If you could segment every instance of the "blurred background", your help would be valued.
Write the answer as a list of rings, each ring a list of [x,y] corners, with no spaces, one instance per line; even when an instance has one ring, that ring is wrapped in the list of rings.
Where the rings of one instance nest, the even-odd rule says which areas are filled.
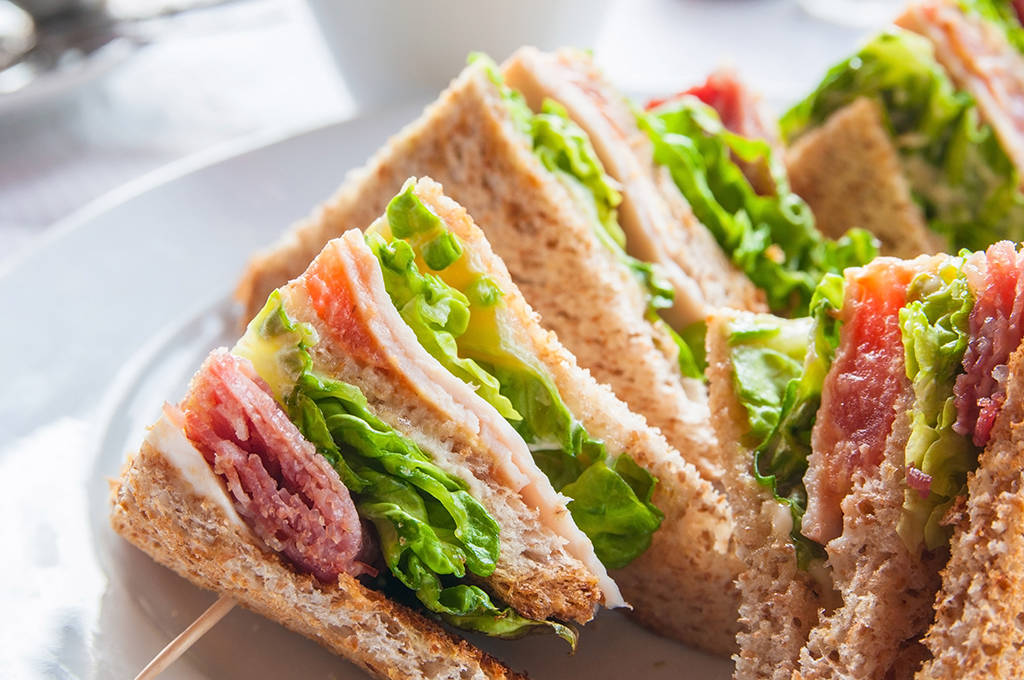
[[[731,64],[778,109],[801,97],[819,78],[828,65],[848,54],[859,38],[898,12],[899,0],[591,0],[462,2],[458,0],[310,0],[226,0],[13,0],[0,0],[0,265],[37,243],[52,225],[101,196],[177,160],[203,153],[212,158],[328,123],[379,111],[405,98],[428,98],[457,72],[469,49],[490,49],[499,61],[523,41],[550,47],[565,43],[590,48],[616,84],[638,97],[665,94],[696,83],[718,64]]]

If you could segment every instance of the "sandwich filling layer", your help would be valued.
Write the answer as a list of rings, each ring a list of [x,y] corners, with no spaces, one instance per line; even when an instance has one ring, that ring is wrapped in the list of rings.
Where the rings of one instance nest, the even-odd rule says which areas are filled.
[[[1024,260],[1009,242],[1000,242],[981,253],[903,261],[882,258],[862,269],[848,271],[845,281],[828,276],[816,292],[811,323],[766,316],[738,316],[727,326],[735,393],[747,411],[750,427],[746,442],[755,450],[753,475],[772,490],[777,501],[790,505],[799,567],[810,569],[823,546],[843,533],[842,503],[859,471],[877,467],[896,418],[907,418],[910,433],[904,452],[903,486],[905,499],[896,530],[912,555],[949,544],[958,501],[966,495],[967,474],[973,469],[1005,397],[1006,363],[1024,334],[1016,321],[1024,311]],[[914,395],[910,409],[900,415],[893,406],[908,380]]]
[[[411,184],[390,205],[385,218],[372,225],[367,241],[380,262],[386,287],[397,309],[425,348],[447,368],[471,386],[507,420],[556,491],[566,495],[574,526],[583,531],[593,547],[582,544],[572,551],[611,587],[605,570],[623,568],[649,547],[654,533],[664,516],[650,501],[656,480],[624,453],[611,461],[602,442],[592,439],[564,403],[552,379],[529,348],[516,345],[502,298],[504,294],[436,214],[415,194]],[[442,259],[435,254],[443,248],[447,255]]]
[[[675,290],[661,265],[637,259],[626,253],[626,235],[619,223],[618,208],[622,201],[618,183],[607,174],[585,131],[570,119],[565,107],[552,99],[545,98],[538,113],[531,111],[523,95],[505,84],[496,66],[485,57],[477,55],[476,60],[483,62],[489,76],[498,88],[520,133],[527,137],[536,156],[569,192],[584,214],[588,215],[598,241],[629,269],[641,284],[646,296],[648,321],[659,326],[675,342],[672,352],[677,358],[682,375],[689,378],[701,378],[703,368],[696,357],[702,354],[702,336],[693,343],[687,341],[691,336],[679,332],[660,318],[659,311],[673,307]]]
[[[789,316],[806,316],[815,287],[826,273],[840,273],[847,267],[865,264],[877,255],[877,244],[869,233],[855,228],[837,241],[824,238],[816,228],[809,206],[791,191],[785,171],[767,140],[743,137],[724,126],[715,110],[693,95],[684,95],[662,102],[647,112],[638,112],[638,121],[654,145],[656,161],[669,169],[678,188],[690,204],[697,218],[709,229],[723,250],[757,287],[765,291],[772,312]],[[761,195],[754,189],[738,162],[749,164],[763,163],[768,169],[769,191]]]

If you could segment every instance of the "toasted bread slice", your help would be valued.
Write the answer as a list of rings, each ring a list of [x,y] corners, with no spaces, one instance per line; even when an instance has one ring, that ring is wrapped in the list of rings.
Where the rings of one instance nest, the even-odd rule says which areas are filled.
[[[806,201],[813,211],[818,228],[829,238],[840,238],[849,228],[860,227],[869,231],[881,240],[881,254],[907,258],[940,252],[945,248],[944,240],[928,229],[920,209],[913,200],[900,160],[883,123],[877,104],[863,97],[837,111],[821,126],[800,137],[786,154],[786,163],[794,192]]]
[[[347,574],[340,575],[337,583],[323,584],[309,575],[298,574],[258,540],[239,519],[225,496],[226,505],[212,500],[205,488],[221,485],[199,453],[192,450],[196,460],[182,462],[180,448],[169,444],[161,428],[175,429],[167,420],[159,421],[113,490],[114,506],[111,521],[116,531],[156,560],[198,586],[230,596],[241,605],[315,641],[380,678],[443,678],[453,680],[523,678],[439,625],[369,589]]]
[[[790,680],[799,666],[800,652],[826,601],[822,585],[809,573],[798,568],[796,552],[791,538],[792,522],[789,510],[774,500],[771,490],[757,482],[752,473],[753,451],[742,443],[749,427],[745,410],[737,399],[733,386],[733,370],[727,349],[727,324],[745,313],[732,310],[719,310],[709,316],[707,333],[709,396],[713,423],[722,448],[726,469],[725,482],[736,525],[737,552],[746,567],[737,581],[741,593],[739,647],[736,663],[735,680]]]
[[[1007,397],[994,428],[990,442],[980,458],[978,471],[968,481],[969,496],[960,516],[951,545],[951,558],[942,574],[943,585],[935,604],[935,620],[924,641],[933,655],[917,676],[920,680],[1011,678],[1024,677],[1024,533],[1020,529],[1024,524],[1024,346],[1015,351],[1010,360]]]
[[[904,501],[904,453],[911,429],[909,413],[914,401],[913,390],[908,380],[904,391],[895,404],[897,416],[886,444],[884,459],[878,467],[855,476],[853,490],[843,499],[843,534],[826,545],[833,581],[844,603],[830,614],[825,615],[811,633],[801,656],[801,677],[805,679],[841,677],[882,678],[893,669],[902,653],[922,635],[932,618],[932,606],[939,583],[939,570],[949,555],[944,549],[932,554],[912,554],[896,531]],[[916,667],[909,667],[903,677],[911,678]]]
[[[416,185],[416,193],[466,245],[465,251],[505,292],[505,310],[512,318],[513,344],[527,349],[549,372],[565,402],[590,435],[604,441],[611,456],[627,454],[659,479],[652,501],[666,516],[648,551],[624,569],[613,573],[625,599],[633,606],[633,616],[652,629],[721,656],[734,651],[738,594],[733,584],[741,566],[732,552],[733,520],[726,499],[651,428],[604,385],[599,384],[558,341],[554,333],[547,331],[513,282],[507,270],[463,208],[444,195],[439,184],[423,178]]]
[[[542,322],[598,381],[609,384],[617,396],[664,434],[669,443],[713,482],[722,476],[701,382],[681,376],[676,345],[663,326],[647,319],[646,293],[634,274],[595,235],[594,223],[568,187],[545,168],[532,149],[532,141],[516,127],[508,105],[484,63],[471,64],[421,117],[393,138],[365,167],[352,173],[334,196],[306,220],[293,226],[275,246],[253,258],[237,293],[251,316],[273,288],[300,272],[326,241],[352,228],[363,228],[379,215],[409,176],[430,176],[442,184],[446,193],[470,212],[529,303],[542,316]]]
[[[647,136],[638,126],[629,102],[606,80],[586,53],[565,49],[555,53],[544,53],[534,48],[524,47],[517,51],[504,66],[506,81],[523,94],[533,111],[540,111],[545,98],[553,99],[566,108],[570,116],[588,135],[606,171],[621,185],[622,201],[619,207],[620,223],[627,236],[627,249],[638,259],[663,265],[676,291],[674,307],[661,311],[662,316],[678,329],[703,319],[707,307],[729,307],[754,311],[767,311],[764,296],[728,258],[710,233],[697,219],[666,169],[654,162],[653,147]]]

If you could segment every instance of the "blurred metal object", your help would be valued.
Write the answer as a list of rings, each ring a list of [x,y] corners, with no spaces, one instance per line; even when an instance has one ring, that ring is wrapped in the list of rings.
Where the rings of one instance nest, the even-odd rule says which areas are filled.
[[[149,43],[160,34],[160,21],[179,14],[227,3],[234,0],[86,0],[0,0],[0,98],[31,89],[54,90],[102,71],[123,59],[138,47]],[[14,18],[5,23],[5,12]],[[4,30],[7,24],[18,29]]]
[[[100,11],[104,4],[104,0],[9,0],[14,4],[18,6],[30,15],[38,26],[50,20],[63,15],[80,15],[84,13],[91,13]]]
[[[76,7],[43,20],[35,20],[34,44],[27,50],[0,66],[0,95],[9,94],[22,89],[44,74],[58,70],[69,71],[80,68],[86,59],[114,42],[127,43],[131,41],[120,31],[119,24],[104,11],[94,5],[81,4]]]
[[[4,70],[18,58],[34,46],[35,42],[34,23],[30,15],[7,0],[0,0],[0,71]]]

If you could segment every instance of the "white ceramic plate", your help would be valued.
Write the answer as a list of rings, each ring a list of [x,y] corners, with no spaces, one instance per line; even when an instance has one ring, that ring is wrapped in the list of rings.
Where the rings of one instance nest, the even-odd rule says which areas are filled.
[[[420,112],[417,105],[317,130],[212,162],[190,161],[136,184],[59,228],[51,239],[0,272],[3,323],[0,327],[0,513],[4,526],[0,560],[0,677],[105,678],[130,678],[214,600],[117,537],[108,527],[108,484],[165,400],[179,400],[192,373],[210,348],[234,342],[237,316],[229,296],[249,256],[331,193],[348,169],[361,165],[384,140]],[[709,657],[641,630],[616,612],[605,612],[584,629],[577,655],[568,658],[564,643],[553,637],[536,637],[513,643],[473,640],[512,666],[539,679],[577,676],[595,680],[626,677],[723,680],[731,675],[732,662]],[[234,610],[163,676],[167,678],[363,678],[361,671],[309,641],[246,611]]]

